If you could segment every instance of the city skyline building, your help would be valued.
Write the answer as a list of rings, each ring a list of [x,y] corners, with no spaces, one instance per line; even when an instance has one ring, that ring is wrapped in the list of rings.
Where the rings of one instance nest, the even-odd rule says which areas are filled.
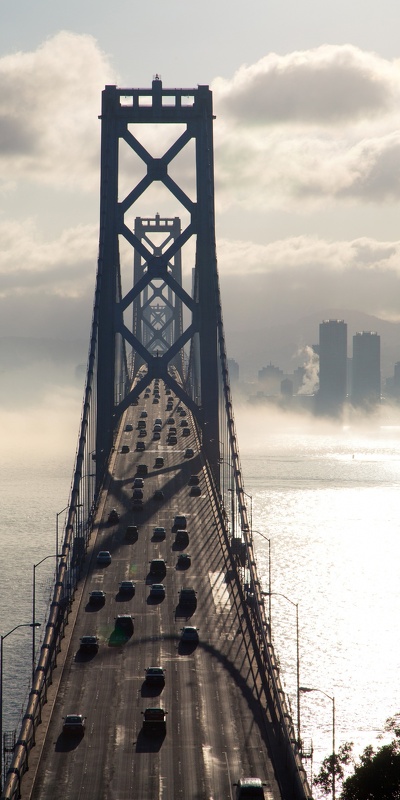
[[[375,405],[380,402],[381,394],[380,346],[380,337],[376,332],[365,331],[356,333],[353,337],[352,382],[351,398],[353,405],[366,407]]]
[[[327,320],[320,323],[319,330],[319,389],[316,399],[316,409],[319,414],[339,415],[346,399],[347,387],[347,324],[342,320]]]

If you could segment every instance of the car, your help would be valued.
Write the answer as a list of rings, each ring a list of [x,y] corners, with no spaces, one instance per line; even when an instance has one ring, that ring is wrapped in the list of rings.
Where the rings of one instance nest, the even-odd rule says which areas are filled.
[[[159,666],[149,667],[145,670],[145,680],[147,684],[151,685],[160,684],[160,683],[165,684],[165,669]]]
[[[143,420],[144,419],[148,417],[148,414],[146,410],[142,410],[140,416]]]
[[[150,736],[164,736],[166,732],[166,719],[165,719],[167,712],[160,708],[146,708],[142,714],[144,715],[143,726],[143,734]]]
[[[108,516],[108,523],[112,523],[111,524],[118,522],[120,518],[119,514],[115,508],[113,508],[110,512]]]
[[[143,489],[139,488],[134,488],[133,491],[133,495],[132,499],[143,499]]]
[[[195,474],[192,474],[189,479],[188,484],[189,486],[198,485],[200,481],[199,476]]]
[[[176,445],[177,443],[177,437],[174,435],[170,436],[168,436],[168,444],[172,445]]]
[[[134,489],[139,488],[143,488],[144,486],[144,482],[143,478],[139,477],[134,478],[133,487]]]
[[[193,588],[189,587],[182,587],[179,593],[179,604],[185,606],[193,606],[197,605],[197,596],[196,598],[197,592]]]
[[[172,389],[168,388],[165,390],[165,394],[167,395],[171,395],[171,390]]]
[[[232,785],[236,786],[235,800],[264,800],[265,796],[262,782],[259,778],[249,777],[245,777],[238,780],[238,782]]]
[[[156,441],[160,440],[161,436],[161,433],[158,431],[154,431],[153,433],[153,437],[152,437],[154,441]]]
[[[189,537],[188,533],[186,529],[178,529],[175,533],[175,545],[178,547],[185,547],[188,545],[189,541]]]
[[[123,444],[121,448],[121,453],[125,454],[130,452],[130,448],[127,444]]]
[[[128,539],[136,539],[138,536],[138,526],[136,525],[128,525],[126,529],[125,534],[125,538]]]
[[[158,397],[154,397],[152,402],[154,403],[152,404],[159,404],[159,399]]]
[[[134,498],[133,501],[132,506],[134,511],[138,511],[143,509],[143,500],[138,498]]]
[[[135,583],[131,580],[124,580],[120,582],[119,587],[119,593],[122,594],[134,594],[135,592]]]
[[[166,535],[166,531],[165,527],[158,526],[153,528],[153,537],[159,539],[164,539]]]
[[[157,423],[155,423],[153,427],[153,431],[156,431],[161,432],[162,428],[162,425]]]
[[[134,628],[134,624],[132,615],[128,614],[117,615],[115,619],[115,630],[120,631],[129,636],[133,635]]]
[[[97,652],[99,648],[99,638],[95,635],[85,635],[80,638],[80,651],[86,653],[90,653]]]
[[[175,425],[175,421],[174,417],[169,417],[166,422],[167,425],[171,425],[171,426]]]
[[[192,448],[186,448],[184,455],[185,458],[191,458],[194,456],[194,452]]]
[[[179,404],[177,408],[177,412],[180,413],[183,409],[183,407]]]
[[[130,432],[133,431],[133,425],[131,423],[127,423],[125,426],[125,430],[126,432]]]
[[[161,489],[157,489],[154,493],[154,500],[159,501],[165,500],[164,499],[164,493]]]
[[[201,495],[201,487],[197,485],[195,485],[191,487],[190,495],[196,497]]]
[[[190,429],[187,427],[186,427],[182,429],[182,436],[185,437],[186,437],[190,435]]]
[[[106,594],[104,591],[100,590],[92,590],[89,594],[89,603],[93,605],[97,605],[104,604],[106,598]]]
[[[156,418],[154,424],[157,425],[155,424],[159,425],[162,425],[162,419],[160,418]]]
[[[104,565],[108,565],[110,564],[112,559],[111,554],[109,551],[100,551],[97,553],[97,557],[96,559],[98,564]]]
[[[166,564],[165,559],[157,558],[152,560],[150,563],[150,568],[149,573],[155,575],[166,575]]]
[[[147,436],[147,430],[144,428],[139,430],[139,437],[143,437],[142,438]]]
[[[170,427],[169,428],[169,435],[175,435],[177,434],[177,430],[176,427],[172,426]]]
[[[166,408],[167,411],[171,411],[173,408],[173,403],[172,401],[168,401]]]
[[[136,451],[141,452],[145,451],[145,443],[142,441],[137,441],[136,446]]]
[[[182,419],[180,423],[180,427],[184,428],[185,427],[189,427],[189,424],[187,420],[186,419]]]
[[[153,598],[164,598],[165,596],[165,586],[162,584],[152,584],[150,588],[150,594],[149,596]]]
[[[138,421],[137,428],[138,429],[145,429],[146,427],[146,421],[141,419]]]
[[[83,735],[85,731],[85,717],[80,714],[69,714],[64,717],[63,728],[63,733],[69,735]]]
[[[163,467],[164,465],[164,458],[162,457],[156,457],[155,462],[155,467],[158,468]]]
[[[148,474],[148,466],[145,464],[138,464],[137,469],[137,476],[146,475]]]
[[[186,529],[187,525],[187,520],[185,515],[181,514],[176,514],[178,515],[175,515],[173,526],[175,530],[180,529]]]
[[[187,413],[185,409],[181,408],[179,411],[179,414],[181,417],[186,416]]]
[[[177,567],[181,569],[185,569],[189,567],[191,564],[191,556],[187,553],[180,553],[178,556],[177,563]]]
[[[184,626],[181,630],[181,642],[198,642],[199,638],[198,633],[198,628],[191,626]]]

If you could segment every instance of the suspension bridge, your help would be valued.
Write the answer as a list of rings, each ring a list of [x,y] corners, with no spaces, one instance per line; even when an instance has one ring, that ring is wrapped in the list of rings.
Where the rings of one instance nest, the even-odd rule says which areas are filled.
[[[215,244],[212,94],[208,87],[165,89],[157,76],[149,89],[104,87],[101,114],[101,167],[99,251],[88,362],[77,451],[65,526],[57,546],[57,569],[52,602],[44,633],[33,652],[32,685],[21,728],[11,744],[2,738],[2,798],[113,800],[188,798],[232,799],[243,776],[259,779],[267,800],[304,800],[311,795],[301,755],[301,744],[282,685],[265,600],[258,576],[239,453],[229,379]],[[68,732],[73,715],[78,732]]]

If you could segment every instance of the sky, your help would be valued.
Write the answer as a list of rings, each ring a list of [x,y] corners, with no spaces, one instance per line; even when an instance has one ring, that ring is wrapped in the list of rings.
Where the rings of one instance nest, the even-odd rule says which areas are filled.
[[[101,92],[106,84],[147,88],[157,73],[165,86],[194,88],[205,83],[213,90],[217,249],[228,347],[230,330],[250,332],[331,309],[355,309],[387,320],[400,321],[400,243],[399,220],[400,178],[400,5],[392,0],[267,0],[196,2],[177,0],[149,4],[123,0],[69,0],[0,0],[0,336],[73,338],[89,336],[98,245],[100,124]],[[156,193],[150,200],[149,213],[170,213]],[[185,162],[177,166],[183,182],[188,168]],[[190,256],[183,265],[188,277],[192,266]]]

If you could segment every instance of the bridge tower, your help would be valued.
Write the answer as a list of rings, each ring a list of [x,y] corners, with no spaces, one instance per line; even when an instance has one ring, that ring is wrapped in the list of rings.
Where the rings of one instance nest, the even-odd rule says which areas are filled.
[[[97,348],[97,401],[96,466],[98,482],[102,479],[118,421],[124,410],[155,377],[161,378],[192,411],[202,436],[202,444],[217,480],[219,463],[219,404],[220,372],[218,350],[219,297],[215,242],[212,107],[212,95],[207,85],[192,89],[164,89],[157,75],[150,89],[129,89],[106,86],[102,96],[102,115],[100,233],[95,312],[98,327]],[[165,217],[158,213],[152,218],[136,211],[146,210],[146,191],[160,186],[187,217],[183,230],[175,213]],[[158,132],[168,129],[169,139],[163,154],[154,156],[139,138],[147,126],[157,126]],[[183,288],[180,269],[182,247],[190,244],[193,262],[192,290]],[[134,283],[123,293],[124,256],[128,248],[133,248]],[[188,157],[193,153],[193,198],[184,187]],[[167,236],[156,245],[150,236],[150,232]],[[126,155],[126,149],[136,162],[133,169]]]

